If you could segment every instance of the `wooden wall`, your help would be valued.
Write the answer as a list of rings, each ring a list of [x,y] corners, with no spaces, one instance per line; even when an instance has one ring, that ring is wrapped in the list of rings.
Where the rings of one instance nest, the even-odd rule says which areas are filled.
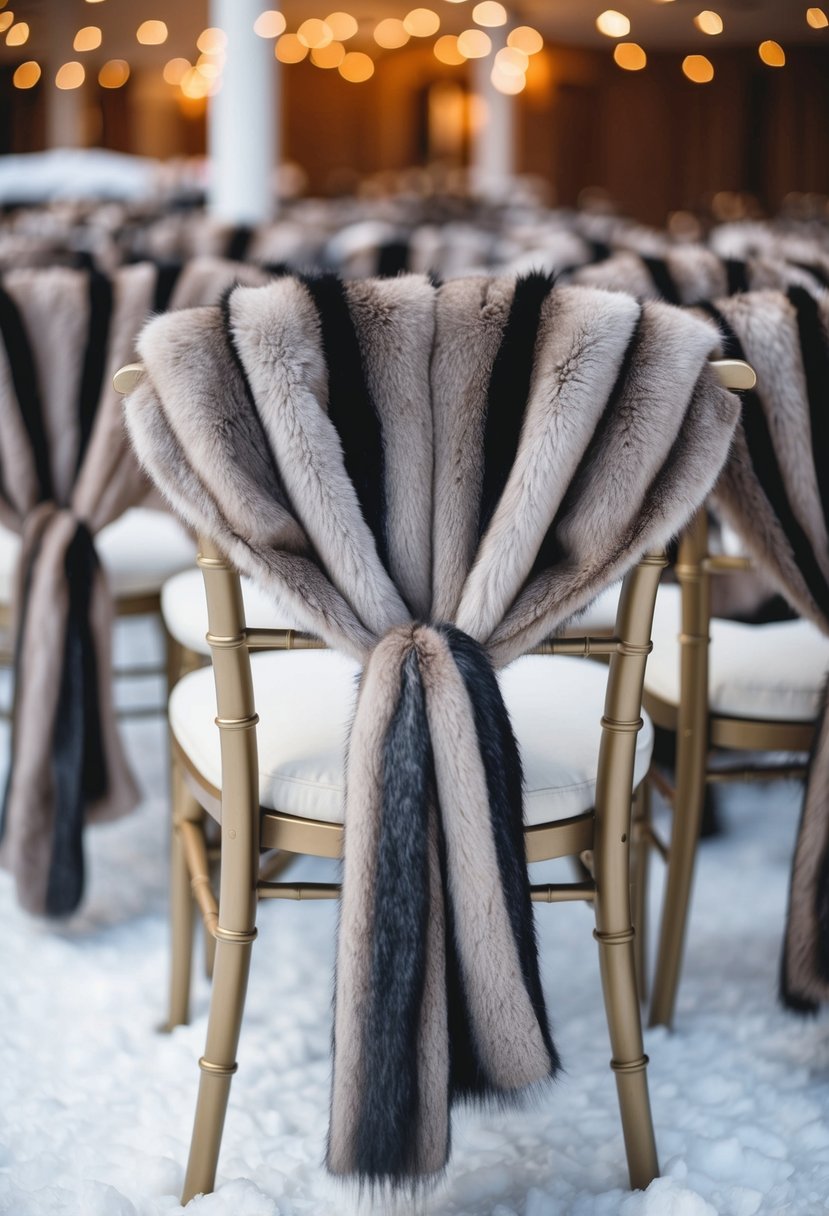
[[[585,187],[602,187],[626,213],[660,225],[671,210],[703,206],[717,190],[747,191],[755,194],[766,209],[774,210],[788,191],[829,192],[829,51],[794,47],[783,70],[762,66],[754,49],[717,49],[717,76],[709,85],[693,85],[680,74],[680,53],[652,53],[645,71],[630,74],[616,68],[607,52],[549,48],[533,59],[526,92],[518,100],[517,136],[519,169],[544,177],[552,185],[552,197],[565,206],[574,204]],[[284,155],[305,167],[311,192],[329,193],[346,187],[362,174],[423,164],[428,158],[427,93],[437,80],[467,81],[466,68],[442,68],[425,45],[388,54],[379,60],[373,79],[358,86],[305,63],[284,68]],[[194,154],[204,151],[204,118],[198,102],[186,112],[157,73],[135,71],[125,90],[108,94],[88,84],[89,141],[149,155]],[[10,71],[0,72],[0,151],[20,151],[43,147],[44,84],[24,93],[10,87]]]

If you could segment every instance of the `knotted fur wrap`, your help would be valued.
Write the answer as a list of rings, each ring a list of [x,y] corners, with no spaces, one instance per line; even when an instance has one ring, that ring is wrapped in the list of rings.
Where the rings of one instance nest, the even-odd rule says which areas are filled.
[[[343,885],[337,961],[329,1169],[373,1183],[410,1181],[440,1171],[448,1160],[451,1104],[459,1099],[510,1101],[556,1074],[558,1065],[540,983],[523,842],[521,766],[495,672],[574,616],[646,551],[665,544],[705,499],[727,455],[739,406],[706,365],[718,338],[712,326],[668,306],[578,287],[555,288],[545,276],[457,279],[439,287],[418,276],[361,282],[285,277],[260,288],[236,287],[217,307],[167,314],[145,328],[139,347],[147,374],[126,403],[128,426],[140,461],[185,521],[218,544],[237,568],[273,592],[301,625],[364,664],[348,752]]]

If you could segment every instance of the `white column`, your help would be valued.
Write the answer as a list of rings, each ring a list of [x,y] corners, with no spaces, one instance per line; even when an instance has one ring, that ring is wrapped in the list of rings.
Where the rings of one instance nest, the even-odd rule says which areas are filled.
[[[497,201],[504,200],[509,194],[516,167],[516,105],[514,97],[500,92],[493,86],[490,76],[495,52],[505,43],[500,31],[488,30],[494,44],[491,55],[471,60],[474,104],[471,149],[471,181],[473,192],[480,197]]]
[[[52,49],[44,64],[44,80],[46,96],[46,143],[48,148],[79,148],[85,146],[87,131],[87,101],[85,87],[71,90],[60,90],[55,85],[55,76],[60,66],[65,62],[86,58],[76,54],[72,48],[74,33],[81,21],[74,22],[74,5],[64,2],[50,10],[49,42]],[[85,63],[87,73],[94,77],[94,71]]]
[[[214,217],[228,223],[253,225],[271,217],[275,209],[274,172],[278,159],[277,68],[273,40],[260,38],[253,30],[254,21],[264,8],[262,0],[210,0],[210,25],[221,28],[227,35],[226,59],[220,91],[208,101],[208,148],[210,163],[209,209]]]

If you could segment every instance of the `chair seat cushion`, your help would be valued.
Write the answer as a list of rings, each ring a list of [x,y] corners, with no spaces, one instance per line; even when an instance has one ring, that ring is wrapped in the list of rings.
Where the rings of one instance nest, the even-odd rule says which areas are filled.
[[[359,665],[331,650],[255,654],[251,660],[256,705],[261,718],[258,730],[261,806],[296,816],[337,823],[343,820],[344,763],[347,735],[355,703]],[[554,821],[584,812],[592,807],[607,673],[606,668],[578,659],[525,656],[500,673],[502,690],[520,746],[525,776],[525,818],[529,825]],[[220,752],[212,669],[205,668],[184,676],[171,693],[169,713],[173,734],[197,771],[215,788],[221,785]],[[647,772],[653,741],[652,724],[647,720],[637,739],[635,775],[637,784]]]
[[[710,630],[709,703],[712,713],[768,721],[809,721],[817,715],[821,692],[829,665],[829,641],[809,621],[799,620],[753,625],[712,617]],[[654,650],[648,661],[645,681],[647,690],[669,704],[679,704],[679,676],[680,588],[667,585],[659,588],[653,630]]]
[[[175,518],[166,512],[147,508],[132,508],[99,532],[94,540],[99,557],[108,574],[113,594],[116,598],[156,594],[170,575],[194,564],[196,551],[194,541]],[[10,603],[20,549],[20,536],[0,526],[0,602]]]
[[[200,571],[194,567],[174,575],[164,584],[161,594],[161,611],[166,628],[172,637],[190,651],[207,656],[210,652],[206,639],[208,623],[204,582]],[[247,625],[260,628],[297,628],[288,613],[278,607],[270,596],[249,579],[241,578]]]

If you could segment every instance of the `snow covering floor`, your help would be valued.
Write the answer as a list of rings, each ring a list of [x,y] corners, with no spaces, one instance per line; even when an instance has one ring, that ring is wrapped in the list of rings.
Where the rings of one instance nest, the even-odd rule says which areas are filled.
[[[376,1212],[405,1216],[743,1216],[784,1213],[800,1216],[829,1212],[829,1019],[799,1020],[777,1008],[775,990],[790,852],[798,814],[799,789],[792,784],[731,789],[724,800],[725,833],[702,847],[686,967],[675,1032],[648,1031],[651,1092],[663,1174],[645,1193],[629,1194],[588,909],[578,904],[537,908],[544,980],[566,1074],[541,1102],[522,1114],[461,1113],[454,1121],[454,1151],[445,1182],[419,1202],[369,1205],[326,1177],[321,1167],[327,1120],[331,983],[336,909],[331,903],[263,905],[245,1020],[215,1194],[192,1201],[191,1216],[324,1216]],[[125,732],[147,796],[136,816],[89,834],[89,894],[81,913],[61,927],[36,923],[17,910],[8,876],[0,875],[0,1011],[0,1212],[20,1216],[169,1216],[182,1210],[178,1204],[205,1031],[208,985],[199,975],[192,1024],[167,1037],[154,1032],[163,1015],[166,978],[166,758],[161,720],[132,720]],[[309,863],[295,872],[318,878],[331,874],[324,863]],[[655,861],[652,896],[655,916],[662,866]]]

